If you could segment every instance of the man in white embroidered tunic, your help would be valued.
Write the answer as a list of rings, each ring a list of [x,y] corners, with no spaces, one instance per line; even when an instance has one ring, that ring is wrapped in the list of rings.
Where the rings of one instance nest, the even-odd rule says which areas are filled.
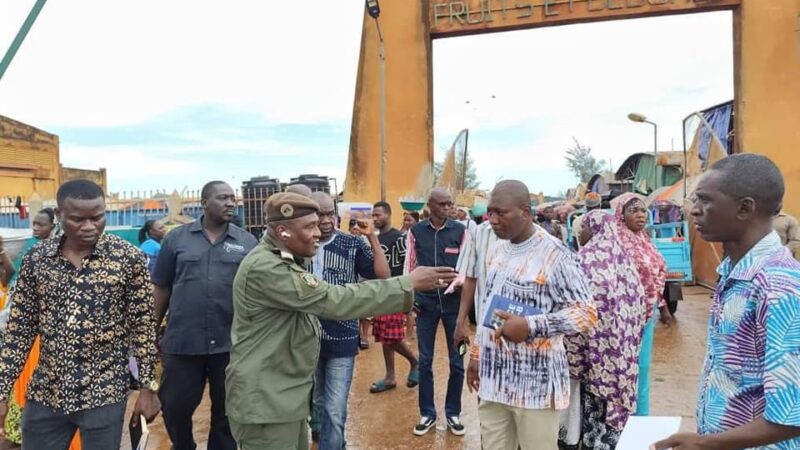
[[[569,400],[568,365],[562,335],[583,332],[591,328],[597,318],[590,291],[576,259],[564,245],[542,228],[533,224],[527,186],[518,181],[510,180],[498,183],[491,195],[488,212],[493,230],[501,240],[491,246],[486,256],[485,317],[478,317],[477,337],[472,347],[467,379],[470,390],[477,390],[481,399],[479,410],[483,448],[487,450],[542,449],[557,450],[559,410],[567,407]],[[497,324],[496,331],[482,324],[491,321]],[[508,310],[525,311],[520,315],[511,315]],[[508,307],[503,310],[494,308],[503,304]]]

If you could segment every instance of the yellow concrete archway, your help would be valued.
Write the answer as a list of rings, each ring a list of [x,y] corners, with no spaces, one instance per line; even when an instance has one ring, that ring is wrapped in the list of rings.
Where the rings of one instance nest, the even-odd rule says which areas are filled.
[[[433,160],[432,40],[436,38],[587,22],[725,10],[733,10],[736,149],[767,155],[781,167],[787,183],[785,210],[800,217],[800,157],[795,155],[800,149],[800,0],[419,0],[381,0],[381,25],[387,53],[391,58],[386,68],[387,87],[387,200],[399,211],[399,198],[414,193],[417,173]],[[345,192],[346,201],[374,201],[380,198],[379,65],[378,36],[372,19],[365,14],[358,71]]]

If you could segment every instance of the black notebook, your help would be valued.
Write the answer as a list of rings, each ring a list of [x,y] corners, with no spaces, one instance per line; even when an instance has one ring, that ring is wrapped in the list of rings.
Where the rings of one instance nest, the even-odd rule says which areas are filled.
[[[149,429],[144,416],[140,416],[138,426],[133,426],[135,423],[132,416],[129,426],[129,430],[131,442],[131,448],[135,450],[146,450],[149,433]]]

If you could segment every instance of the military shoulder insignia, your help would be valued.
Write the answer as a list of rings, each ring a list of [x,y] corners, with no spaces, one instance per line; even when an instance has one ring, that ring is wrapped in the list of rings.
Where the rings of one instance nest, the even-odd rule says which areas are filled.
[[[316,288],[319,284],[319,282],[313,275],[309,273],[304,273],[306,274],[301,275],[301,280],[308,286],[312,288]]]
[[[294,213],[294,209],[292,205],[287,203],[288,204],[285,204],[280,207],[280,211],[284,218],[288,218],[291,217]]]

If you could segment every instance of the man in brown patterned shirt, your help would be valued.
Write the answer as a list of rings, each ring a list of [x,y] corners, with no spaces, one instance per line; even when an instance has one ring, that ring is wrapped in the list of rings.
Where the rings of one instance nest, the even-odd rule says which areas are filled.
[[[24,258],[14,293],[12,309],[0,351],[0,424],[4,424],[7,397],[28,356],[35,337],[40,335],[41,347],[39,362],[28,389],[22,421],[23,445],[26,449],[66,449],[76,429],[80,431],[83,447],[95,449],[119,449],[129,384],[129,354],[138,361],[138,384],[141,389],[134,411],[135,424],[141,414],[150,422],[160,410],[154,369],[156,356],[153,296],[144,255],[133,246],[115,236],[103,234],[105,223],[105,204],[102,190],[89,180],[74,180],[60,186],[57,196],[59,217],[64,232],[63,237],[41,241]],[[6,431],[0,426],[0,437]]]

